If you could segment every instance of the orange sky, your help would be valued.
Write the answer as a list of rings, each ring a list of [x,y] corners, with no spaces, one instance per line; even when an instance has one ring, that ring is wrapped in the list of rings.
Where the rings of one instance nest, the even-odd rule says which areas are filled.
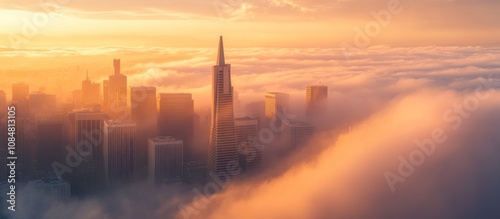
[[[386,11],[391,12],[391,8],[398,9],[396,13],[390,13],[390,19],[387,25],[380,26],[380,31],[370,37],[370,45],[384,44],[389,45],[498,45],[500,33],[499,14],[500,2],[488,0],[423,0],[419,1],[399,0],[248,0],[234,0],[138,1],[101,1],[49,0],[40,2],[27,0],[7,0],[0,3],[0,46],[9,47],[54,47],[139,46],[194,47],[205,47],[212,46],[214,36],[223,35],[232,39],[236,47],[338,47],[342,43],[353,43],[357,34],[356,27],[364,30],[366,25],[377,21],[372,12]]]
[[[368,69],[372,72],[383,72],[398,67],[403,52],[419,66],[425,62],[434,61],[434,57],[420,58],[421,53],[434,53],[449,62],[438,64],[443,68],[447,68],[458,59],[480,57],[484,54],[496,54],[498,51],[484,51],[478,48],[494,48],[500,44],[500,2],[487,0],[423,0],[419,1],[399,0],[244,0],[126,1],[103,1],[48,0],[39,2],[26,0],[7,0],[0,3],[0,74],[4,80],[0,81],[0,90],[5,90],[9,96],[12,83],[23,81],[30,84],[31,91],[44,90],[49,93],[61,93],[60,98],[78,88],[88,69],[92,80],[100,82],[112,72],[112,58],[121,58],[124,74],[129,76],[130,85],[139,85],[138,76],[152,73],[163,79],[159,85],[159,92],[193,92],[195,97],[209,90],[210,66],[214,64],[218,35],[225,35],[228,62],[233,64],[235,86],[246,87],[239,92],[242,98],[253,100],[268,89],[280,90],[303,95],[305,85],[321,82],[334,86],[341,86],[336,79],[350,82],[358,80],[360,73],[369,73],[359,69]],[[385,68],[376,67],[381,53],[388,53],[397,63],[386,63]],[[275,73],[290,80],[290,87],[276,86],[272,82]],[[383,49],[400,47],[417,49],[389,50]],[[429,69],[423,67],[414,71],[427,73]],[[347,62],[350,56],[360,62]],[[473,57],[463,56],[462,51]]]

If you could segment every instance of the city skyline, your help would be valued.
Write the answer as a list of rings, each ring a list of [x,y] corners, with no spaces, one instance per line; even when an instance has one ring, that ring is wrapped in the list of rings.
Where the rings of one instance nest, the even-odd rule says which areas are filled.
[[[410,218],[451,219],[500,218],[500,173],[500,113],[500,2],[493,0],[284,0],[134,1],[112,2],[57,0],[33,1],[0,2],[0,208],[0,219],[138,219],[210,219],[233,218],[241,219]]]

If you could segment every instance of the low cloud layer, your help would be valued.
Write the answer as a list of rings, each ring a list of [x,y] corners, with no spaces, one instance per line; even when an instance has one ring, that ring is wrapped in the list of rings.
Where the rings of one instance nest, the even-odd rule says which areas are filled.
[[[145,185],[135,185],[93,198],[63,202],[53,202],[43,214],[42,218],[139,218],[186,218],[266,218],[498,218],[500,213],[496,206],[499,201],[500,138],[498,134],[500,119],[500,63],[497,59],[499,48],[458,47],[388,48],[379,47],[352,53],[348,61],[340,49],[228,49],[226,56],[232,67],[233,80],[242,102],[263,100],[263,93],[267,91],[283,91],[291,94],[296,114],[302,115],[306,85],[321,83],[329,87],[329,111],[322,121],[315,122],[320,131],[312,142],[286,159],[269,163],[258,176],[236,179],[224,190],[203,200],[194,200],[193,187],[176,185],[158,190],[147,189]],[[210,69],[215,55],[211,49],[169,50],[159,48],[146,52],[140,50],[119,50],[102,54],[109,57],[136,53],[123,68],[133,85],[157,85],[160,91],[185,91],[194,93],[195,104],[204,109],[209,105],[202,101],[210,89]],[[160,54],[171,59],[150,58]],[[98,78],[109,74],[100,72]],[[69,51],[54,51],[63,54]]]

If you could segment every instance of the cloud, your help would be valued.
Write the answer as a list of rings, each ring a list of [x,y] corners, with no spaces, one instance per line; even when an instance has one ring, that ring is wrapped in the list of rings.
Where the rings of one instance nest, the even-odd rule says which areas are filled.
[[[304,113],[305,86],[320,83],[329,87],[329,113],[319,121],[314,121],[319,133],[312,142],[287,158],[267,163],[261,174],[253,177],[235,179],[227,189],[208,198],[208,204],[191,218],[408,218],[495,218],[500,214],[496,208],[500,192],[497,188],[500,178],[496,172],[500,166],[496,158],[500,156],[498,130],[500,105],[498,48],[479,47],[380,47],[365,49],[346,61],[341,49],[301,48],[276,49],[262,48],[236,48],[226,50],[227,61],[232,64],[232,80],[243,104],[262,100],[265,91],[283,91],[291,94],[295,112],[299,117]],[[129,78],[130,85],[156,85],[159,92],[193,92],[197,107],[207,109],[210,90],[211,66],[215,64],[215,49],[131,48],[110,48],[86,49],[76,48],[44,50],[0,50],[0,55],[21,72],[28,67],[51,74],[51,78],[64,79],[62,73],[44,63],[57,57],[63,69],[74,69],[75,65],[95,67],[93,78],[101,80],[111,73],[111,58],[122,58],[122,70]],[[62,202],[53,202],[44,214],[44,218],[172,218],[176,215],[182,218],[182,206],[193,204],[193,187],[176,185],[156,190],[140,184],[116,190],[98,197]],[[395,183],[393,193],[384,174],[388,171],[399,175],[400,157],[409,160],[416,150],[421,150],[417,143],[432,138],[436,129],[442,130],[447,137],[443,143],[436,142],[435,152],[424,157],[425,161],[401,182]],[[0,73],[11,81],[23,80],[23,74],[15,75],[3,68]],[[74,82],[67,84],[73,88],[82,80],[64,71]],[[32,66],[21,65],[29,60]],[[273,151],[271,145],[264,153]]]

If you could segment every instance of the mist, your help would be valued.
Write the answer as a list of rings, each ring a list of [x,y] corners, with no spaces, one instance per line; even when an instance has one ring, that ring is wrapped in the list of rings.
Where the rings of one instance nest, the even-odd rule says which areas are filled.
[[[249,103],[263,100],[265,91],[282,91],[291,94],[291,114],[300,119],[304,118],[305,89],[307,85],[320,83],[329,87],[328,111],[318,119],[311,120],[317,132],[311,141],[289,154],[283,156],[278,149],[282,143],[278,137],[264,147],[265,160],[259,172],[234,178],[218,192],[208,189],[206,184],[172,184],[157,189],[142,183],[114,189],[98,196],[79,199],[45,201],[42,209],[36,212],[20,203],[20,213],[10,216],[14,218],[36,217],[49,219],[68,218],[83,219],[98,218],[290,218],[499,218],[500,210],[495,206],[500,200],[500,161],[500,135],[496,134],[500,128],[500,65],[496,48],[463,47],[459,48],[434,48],[437,55],[426,55],[427,48],[376,48],[367,50],[350,61],[343,61],[339,51],[320,50],[292,55],[283,51],[275,53],[276,57],[260,63],[261,67],[254,72],[249,71],[258,63],[250,57],[262,55],[257,50],[248,50],[231,60],[235,65],[232,71],[242,108],[241,115],[252,113],[245,106]],[[198,155],[202,158],[208,145],[207,110],[210,106],[206,102],[209,86],[196,80],[194,89],[188,85],[201,71],[197,65],[190,70],[169,66],[177,74],[167,74],[162,70],[153,72],[157,85],[165,90],[182,88],[194,93],[196,112],[199,117],[199,132],[195,139]],[[141,80],[150,68],[161,69],[162,63],[139,65],[131,78],[137,85],[152,84],[154,80]],[[19,191],[21,200],[25,195],[36,199],[45,197],[32,197],[29,186]],[[199,61],[188,59],[183,64],[189,63]],[[287,66],[276,70],[271,66]],[[288,83],[277,83],[279,79]]]

